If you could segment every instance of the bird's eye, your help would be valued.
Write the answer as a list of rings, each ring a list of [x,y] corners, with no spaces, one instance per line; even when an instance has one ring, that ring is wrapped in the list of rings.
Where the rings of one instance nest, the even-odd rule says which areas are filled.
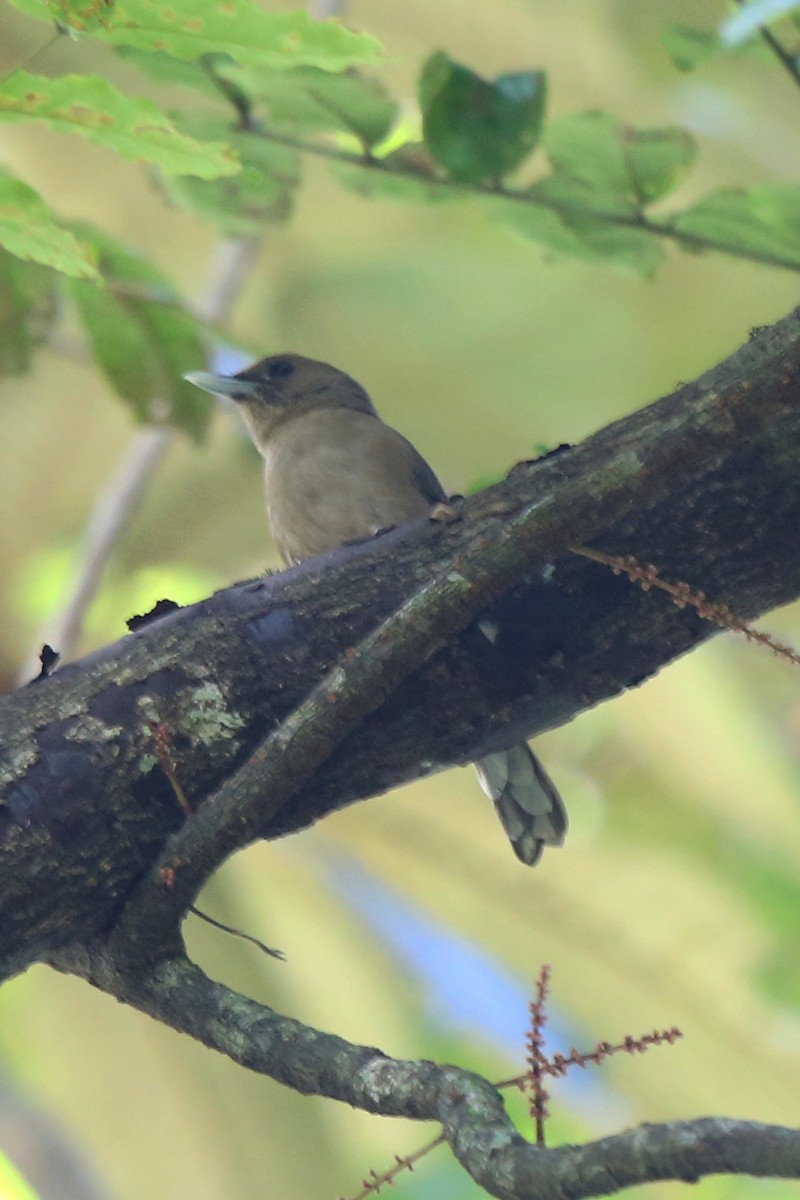
[[[295,369],[294,365],[289,359],[279,359],[270,364],[268,372],[270,380],[276,380],[286,378],[293,374]]]

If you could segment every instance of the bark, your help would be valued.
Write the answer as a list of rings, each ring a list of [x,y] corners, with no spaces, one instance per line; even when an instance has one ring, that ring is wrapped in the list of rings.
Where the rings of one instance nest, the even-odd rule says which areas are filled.
[[[455,1066],[393,1059],[374,1048],[352,1044],[277,1013],[207,978],[198,967],[181,958],[164,961],[150,972],[125,974],[111,962],[103,947],[88,947],[63,955],[60,965],[113,995],[224,1054],[246,1068],[265,1074],[300,1092],[333,1098],[371,1113],[441,1123],[445,1139],[463,1168],[488,1194],[507,1200],[572,1200],[609,1194],[630,1186],[664,1180],[694,1182],[708,1174],[748,1174],[759,1177],[800,1178],[800,1130],[720,1116],[642,1126],[586,1144],[547,1148],[525,1142],[511,1123],[498,1090],[484,1078]]]
[[[528,1145],[515,1131],[490,1083],[460,1068],[395,1060],[302,1025],[207,979],[184,955],[179,921],[202,880],[228,853],[250,840],[298,830],[331,810],[569,720],[585,708],[637,684],[714,632],[714,626],[657,591],[646,592],[573,551],[583,545],[657,564],[664,579],[686,580],[745,619],[800,595],[800,309],[699,379],[573,448],[516,468],[505,481],[465,501],[450,522],[419,522],[274,576],[241,584],[147,625],[116,644],[0,701],[0,971],[8,975],[42,959],[298,1091],[332,1097],[376,1113],[438,1121],[455,1156],[487,1193],[506,1198],[601,1195],[635,1183],[727,1172],[800,1178],[800,1133],[721,1117],[642,1128],[588,1145],[550,1150]],[[475,629],[475,617],[488,611],[498,630],[493,642]],[[187,820],[177,801],[180,790],[194,811]]]
[[[668,397],[602,430],[581,445],[515,468],[505,481],[465,501],[451,523],[419,522],[275,575],[237,585],[152,624],[0,702],[0,969],[11,974],[60,945],[98,933],[112,925],[126,898],[183,818],[155,752],[155,725],[167,732],[174,771],[194,809],[231,776],[252,751],[368,633],[424,587],[459,572],[470,582],[472,614],[491,602],[500,633],[493,645],[470,627],[458,638],[452,621],[447,644],[425,662],[408,656],[405,682],[396,677],[349,736],[324,748],[319,769],[252,833],[268,838],[299,829],[334,809],[564,722],[588,707],[638,683],[712,633],[714,627],[656,592],[645,594],[607,569],[568,552],[581,542],[657,564],[666,578],[686,580],[748,618],[800,595],[800,313],[796,313],[759,332],[729,359]]]

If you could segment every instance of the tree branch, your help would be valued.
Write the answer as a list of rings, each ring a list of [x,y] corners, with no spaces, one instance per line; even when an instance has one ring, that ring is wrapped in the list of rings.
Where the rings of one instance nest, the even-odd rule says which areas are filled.
[[[199,831],[227,809],[201,806],[296,709],[331,669],[362,669],[352,647],[377,644],[376,628],[437,580],[465,580],[435,601],[447,644],[420,667],[431,646],[398,642],[397,659],[371,663],[379,706],[349,734],[336,714],[303,730],[321,765],[292,795],[292,785],[248,815],[243,839],[222,819],[215,860],[245,840],[296,831],[333,809],[552,727],[643,679],[711,634],[712,626],[658,594],[643,594],[605,568],[569,553],[568,547],[591,541],[602,550],[657,563],[665,580],[687,580],[746,619],[800,593],[800,311],[759,334],[700,380],[596,434],[580,446],[514,470],[506,481],[465,501],[452,523],[418,522],[271,577],[239,585],[145,627],[121,642],[0,701],[0,782],[0,968],[8,974],[74,940],[83,941],[113,925],[134,890],[184,819],[156,752],[155,727],[168,730],[172,769],[196,814],[190,823]],[[451,634],[492,601],[499,635],[493,644],[469,628],[455,641]],[[280,738],[294,740],[291,718]]]
[[[604,211],[596,206],[563,197],[549,196],[523,188],[512,188],[496,183],[463,182],[436,174],[433,170],[422,172],[418,163],[404,165],[401,159],[378,158],[345,150],[335,145],[261,126],[248,131],[253,136],[306,153],[356,168],[365,172],[415,180],[438,193],[449,193],[454,197],[474,196],[481,198],[501,199],[524,208],[543,209],[570,217],[650,234],[654,237],[674,242],[687,249],[713,251],[727,254],[733,257],[796,272],[800,270],[796,256],[786,256],[767,250],[760,250],[734,241],[691,232],[681,229],[668,217],[662,220],[652,219],[641,212],[627,213],[612,210]]]
[[[800,1178],[800,1130],[718,1117],[646,1126],[584,1145],[546,1149],[526,1142],[512,1125],[499,1093],[486,1079],[458,1067],[391,1059],[377,1049],[352,1044],[281,1015],[208,978],[184,957],[164,961],[148,972],[120,973],[100,946],[55,955],[55,966],[79,975],[108,993],[233,1059],[242,1066],[268,1076],[301,1093],[330,1097],[371,1113],[440,1123],[453,1153],[472,1178],[491,1195],[507,1200],[546,1200],[567,1195],[574,1200],[608,1194],[633,1185],[662,1180],[694,1181],[712,1173],[743,1173],[764,1177]]]
[[[336,1098],[371,1112],[437,1121],[458,1161],[483,1188],[504,1200],[604,1194],[635,1183],[727,1172],[800,1178],[800,1133],[721,1118],[647,1127],[581,1147],[530,1146],[514,1129],[492,1084],[457,1067],[398,1061],[287,1019],[209,979],[184,956],[177,918],[208,871],[236,846],[301,827],[328,811],[416,774],[469,758],[560,721],[636,682],[710,635],[713,627],[660,592],[646,595],[569,548],[583,544],[657,563],[664,579],[687,579],[745,618],[800,593],[800,310],[752,340],[696,382],[596,434],[582,445],[516,468],[506,481],[465,501],[452,522],[418,522],[272,577],[236,586],[149,625],[109,648],[0,702],[3,796],[0,805],[0,961],[8,974],[45,960],[236,1060],[301,1092]],[[499,634],[491,643],[470,624],[488,605]],[[175,797],[175,780],[195,811],[187,820]]]
[[[40,646],[46,642],[54,646],[64,660],[68,659],[79,640],[86,614],[101,584],[104,572],[121,538],[135,514],[164,456],[177,436],[175,430],[167,427],[145,424],[132,433],[122,459],[115,467],[97,497],[87,524],[71,591],[60,612],[48,618],[36,639],[35,650],[19,671],[19,682],[27,682],[34,673]],[[228,319],[257,259],[258,237],[225,240],[216,246],[205,294],[193,308],[198,319],[208,324],[222,324]]]

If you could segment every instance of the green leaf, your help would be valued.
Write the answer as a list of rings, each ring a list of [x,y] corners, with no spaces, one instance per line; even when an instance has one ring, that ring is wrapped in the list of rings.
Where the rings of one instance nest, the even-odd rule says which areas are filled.
[[[579,216],[635,218],[639,215],[639,207],[630,196],[599,185],[594,186],[587,180],[575,178],[557,170],[528,189],[528,195],[568,214],[573,213]]]
[[[56,319],[58,306],[57,277],[52,271],[35,263],[25,262],[6,251],[0,250],[0,375],[21,374],[29,369],[34,349],[45,341]]]
[[[716,32],[699,29],[676,23],[668,26],[662,37],[662,43],[676,68],[681,71],[689,72],[704,64],[720,49],[720,43]]]
[[[642,230],[622,226],[584,214],[559,212],[545,206],[497,196],[481,200],[481,206],[493,220],[497,220],[525,238],[561,255],[589,262],[603,262],[648,278],[662,262],[663,252],[657,237]]]
[[[91,236],[99,251],[99,266],[107,287],[102,288],[90,282],[71,281],[70,290],[93,350],[95,360],[138,420],[174,424],[199,441],[204,434],[213,402],[181,378],[184,373],[203,364],[206,358],[200,325],[182,304],[167,280],[153,266],[97,231],[83,229],[84,236]]]
[[[78,32],[89,32],[109,25],[114,6],[114,0],[46,0],[46,7],[51,18],[60,25]]]
[[[607,198],[605,204],[613,197],[638,208],[663,196],[673,189],[687,173],[694,159],[695,148],[690,134],[680,129],[636,130],[619,122],[610,114],[603,112],[586,112],[562,118],[551,123],[545,132],[544,146],[560,182],[570,181]]]
[[[336,74],[311,67],[298,68],[290,71],[272,71],[256,70],[221,64],[217,68],[218,75],[232,82],[254,102],[267,104],[271,125],[310,132],[342,130],[352,133],[368,147],[374,146],[386,137],[394,121],[398,106],[379,82],[365,78],[354,71]]]
[[[164,178],[161,182],[169,198],[177,205],[214,224],[229,237],[261,232],[265,224],[281,221],[290,215],[294,192],[300,180],[300,159],[296,151],[250,133],[234,132],[226,134],[242,162],[242,170],[234,177],[211,181],[203,181],[186,177]],[[198,136],[218,136],[226,132],[225,118],[212,114],[193,114],[182,120],[181,127]]]
[[[225,53],[244,66],[278,68],[312,65],[336,72],[354,64],[377,63],[383,54],[380,43],[372,36],[352,32],[334,21],[316,21],[303,11],[266,13],[251,0],[118,0],[110,27],[92,27],[91,35],[116,45],[128,45],[151,51],[163,51],[177,58],[193,60],[207,53]],[[29,15],[50,19],[45,0],[10,0],[14,6]]]
[[[219,88],[203,65],[208,59],[202,62],[175,58],[163,52],[152,52],[125,45],[119,45],[114,48],[115,55],[126,62],[136,66],[156,82],[167,85],[177,85],[197,89],[219,101],[221,97]],[[221,61],[228,61],[227,56],[218,56]]]
[[[429,203],[450,202],[464,195],[455,188],[450,188],[435,174],[433,162],[424,144],[409,142],[379,161],[368,166],[351,166],[344,163],[331,163],[333,174],[344,187],[362,196],[404,202]]]
[[[206,179],[235,173],[240,167],[229,147],[221,143],[199,143],[180,134],[169,119],[149,100],[125,96],[99,77],[68,75],[55,80],[18,70],[8,77],[0,87],[0,120],[15,121],[34,118],[61,132],[77,133],[94,142],[114,150],[125,158],[157,164],[165,173],[189,173]]]
[[[694,162],[696,151],[695,141],[687,131],[676,127],[638,131],[622,126],[621,136],[636,196],[640,203],[647,204],[661,198],[673,190],[688,174]]]
[[[491,82],[452,60],[442,51],[431,56],[423,67],[419,87],[425,141],[435,159],[457,180],[470,181],[500,178],[515,169],[534,149],[540,136],[546,97],[546,78],[543,72],[529,72],[503,76]]]
[[[71,231],[60,226],[40,197],[32,188],[0,169],[0,244],[17,257],[46,265],[66,274],[86,278],[96,277],[97,272],[91,250],[80,242]]]
[[[678,231],[698,238],[725,244],[726,248],[763,256],[800,268],[800,185],[787,183],[756,185],[748,190],[723,190],[710,194],[686,211],[673,218],[672,225]]]

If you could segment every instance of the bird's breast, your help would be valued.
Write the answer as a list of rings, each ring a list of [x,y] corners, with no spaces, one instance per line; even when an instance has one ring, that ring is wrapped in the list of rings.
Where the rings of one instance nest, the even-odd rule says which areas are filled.
[[[292,562],[333,549],[343,543],[369,537],[380,530],[428,514],[431,505],[415,483],[413,469],[416,452],[402,436],[372,415],[344,409],[314,410],[284,424],[265,454],[265,480],[268,514],[278,548],[286,561]]]

